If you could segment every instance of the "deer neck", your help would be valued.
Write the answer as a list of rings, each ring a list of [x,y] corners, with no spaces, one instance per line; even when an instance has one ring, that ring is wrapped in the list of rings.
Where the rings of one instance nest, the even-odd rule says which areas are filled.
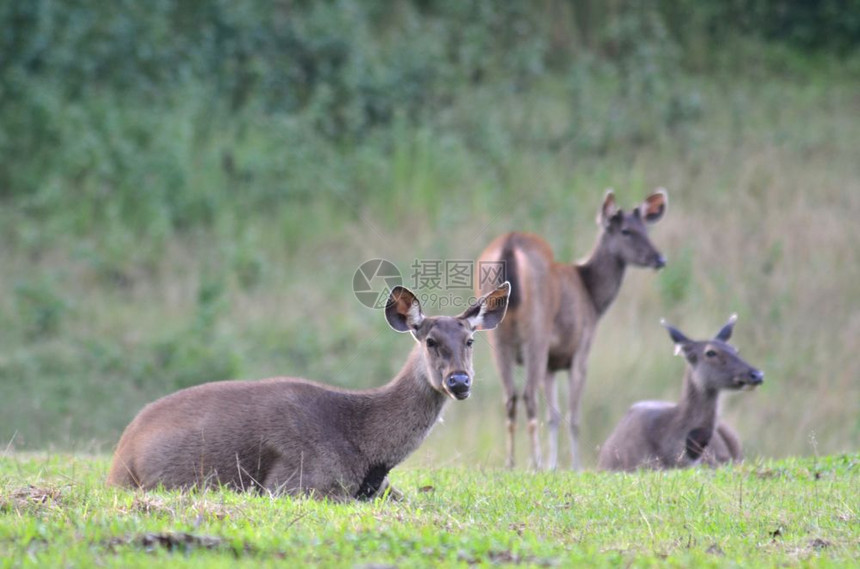
[[[579,272],[598,315],[602,315],[608,308],[617,296],[623,280],[626,264],[623,260],[609,251],[607,235],[602,233],[593,251],[587,260],[576,266]]]
[[[422,348],[416,345],[410,354],[405,364],[392,381],[382,387],[367,393],[367,398],[360,421],[362,434],[357,440],[364,453],[372,463],[392,468],[418,447],[438,420],[443,408],[449,398],[432,388],[427,377],[426,365]]]
[[[717,390],[701,389],[692,378],[692,369],[687,365],[684,378],[681,397],[678,407],[677,421],[679,429],[684,433],[697,429],[703,429],[712,433],[715,426],[718,410],[719,394]]]

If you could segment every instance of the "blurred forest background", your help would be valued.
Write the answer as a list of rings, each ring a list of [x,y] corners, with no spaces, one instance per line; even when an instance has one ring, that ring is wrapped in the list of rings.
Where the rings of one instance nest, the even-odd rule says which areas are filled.
[[[183,387],[218,379],[297,375],[353,388],[383,384],[401,367],[413,341],[388,329],[382,313],[358,303],[352,289],[354,272],[366,259],[388,258],[409,278],[414,260],[473,259],[494,236],[512,229],[534,231],[549,240],[560,259],[574,261],[590,252],[597,230],[593,221],[605,187],[614,187],[621,206],[631,208],[657,185],[669,188],[670,210],[650,235],[670,261],[663,272],[632,270],[597,333],[584,400],[583,445],[585,465],[594,465],[596,449],[633,400],[678,397],[683,367],[658,319],[665,317],[695,339],[713,335],[732,311],[740,313],[733,343],[768,375],[760,390],[725,396],[722,415],[740,431],[750,457],[842,452],[860,445],[860,0],[713,0],[391,0],[99,1],[1,0],[0,9],[0,440],[5,449],[110,452],[124,426],[146,402]],[[471,400],[453,404],[414,461],[499,466],[504,462],[502,392],[484,339],[476,348],[477,385]],[[429,315],[459,310],[424,306]]]

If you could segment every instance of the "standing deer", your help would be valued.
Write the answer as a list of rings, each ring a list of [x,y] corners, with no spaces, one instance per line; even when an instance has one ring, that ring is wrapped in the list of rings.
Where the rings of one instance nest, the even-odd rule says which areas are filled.
[[[546,400],[549,446],[548,468],[555,469],[558,457],[558,432],[561,419],[554,373],[566,369],[569,379],[569,425],[572,468],[578,469],[580,465],[578,446],[581,396],[585,382],[587,360],[598,321],[617,296],[627,265],[661,269],[665,264],[665,259],[647,237],[646,224],[653,224],[662,218],[668,206],[667,192],[662,188],[649,195],[641,205],[627,213],[617,207],[612,189],[607,191],[597,218],[599,229],[596,245],[588,259],[577,264],[555,262],[550,246],[537,235],[515,232],[502,235],[491,243],[478,258],[479,269],[487,263],[503,263],[505,276],[511,283],[512,289],[507,319],[490,336],[496,364],[505,390],[507,418],[507,467],[513,467],[517,396],[513,378],[514,362],[524,365],[526,376],[523,394],[531,443],[533,468],[540,469],[542,461],[537,419],[537,389],[543,384]],[[479,281],[479,292],[496,285]]]
[[[683,354],[687,363],[680,402],[676,403],[661,401],[642,401],[633,405],[602,447],[598,463],[599,468],[609,470],[633,470],[639,468],[663,469],[689,466],[702,462],[714,466],[725,462],[742,460],[741,446],[737,435],[729,426],[717,419],[719,393],[724,390],[753,389],[763,382],[764,373],[750,365],[738,356],[737,350],[727,342],[731,336],[736,319],[734,314],[712,340],[692,341],[677,329],[662,322],[676,346],[676,354]]]
[[[107,482],[112,485],[143,488],[182,488],[218,485],[275,494],[311,494],[317,497],[368,499],[383,494],[388,486],[387,473],[418,447],[435,423],[448,399],[462,400],[469,397],[473,378],[472,349],[474,331],[494,329],[505,315],[510,286],[506,281],[456,317],[426,317],[413,293],[399,285],[392,290],[384,313],[388,322],[397,332],[410,332],[417,343],[400,372],[385,386],[362,391],[348,391],[297,378],[275,378],[258,381],[229,381],[209,383],[178,391],[146,406],[128,426],[119,441]]]

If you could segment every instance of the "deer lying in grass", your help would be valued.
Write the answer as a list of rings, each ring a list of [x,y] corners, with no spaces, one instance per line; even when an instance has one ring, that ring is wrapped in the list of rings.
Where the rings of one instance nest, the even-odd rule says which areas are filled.
[[[630,265],[660,269],[666,261],[648,238],[646,225],[655,223],[663,217],[669,203],[665,189],[658,189],[633,211],[625,212],[618,208],[612,190],[607,191],[597,218],[599,229],[596,245],[588,259],[577,264],[555,262],[550,246],[536,235],[515,232],[502,235],[493,241],[478,258],[479,268],[486,263],[504,263],[504,277],[511,282],[512,289],[507,318],[489,337],[505,393],[507,416],[507,467],[514,467],[514,438],[516,427],[517,392],[513,379],[514,362],[525,365],[526,377],[523,393],[532,452],[532,466],[539,470],[542,461],[537,420],[537,390],[543,385],[546,397],[549,449],[547,468],[556,468],[558,453],[558,432],[561,419],[554,373],[560,370],[568,371],[569,385],[568,397],[571,461],[573,469],[579,468],[578,440],[581,398],[586,376],[586,364],[599,319],[613,302],[621,286],[626,267]],[[500,282],[485,282],[481,276],[479,293]]]
[[[736,349],[727,343],[732,333],[736,318],[735,314],[712,340],[692,341],[674,327],[663,323],[676,346],[676,353],[682,353],[687,363],[680,402],[676,403],[661,401],[641,401],[632,406],[601,449],[598,464],[599,468],[610,470],[633,470],[639,468],[662,469],[691,466],[701,461],[712,466],[731,461],[740,461],[742,457],[739,439],[731,428],[717,419],[719,391],[754,388],[763,382],[764,374],[740,358]]]
[[[385,312],[387,321],[397,332],[410,332],[417,343],[400,372],[386,386],[362,391],[348,391],[297,378],[275,378],[258,381],[230,381],[209,383],[178,391],[145,407],[126,429],[119,441],[107,482],[112,485],[143,488],[184,488],[224,485],[234,489],[340,498],[372,498],[386,492],[388,472],[418,447],[438,419],[447,399],[463,400],[470,396],[472,380],[472,338],[475,331],[492,329],[504,318],[510,287],[507,282],[474,303],[457,317],[426,317],[413,293],[402,287],[392,289]]]

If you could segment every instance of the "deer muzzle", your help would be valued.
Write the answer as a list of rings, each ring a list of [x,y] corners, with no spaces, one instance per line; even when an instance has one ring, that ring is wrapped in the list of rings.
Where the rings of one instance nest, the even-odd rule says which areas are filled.
[[[471,377],[466,372],[454,372],[447,377],[445,381],[445,388],[455,399],[460,400],[468,398],[470,394],[471,382]]]
[[[747,374],[739,377],[736,381],[740,388],[746,391],[753,390],[759,385],[763,383],[764,375],[763,371],[756,369],[751,369]]]
[[[758,369],[754,369],[749,372],[749,378],[748,383],[751,385],[758,385],[763,383],[764,376],[764,372]]]

